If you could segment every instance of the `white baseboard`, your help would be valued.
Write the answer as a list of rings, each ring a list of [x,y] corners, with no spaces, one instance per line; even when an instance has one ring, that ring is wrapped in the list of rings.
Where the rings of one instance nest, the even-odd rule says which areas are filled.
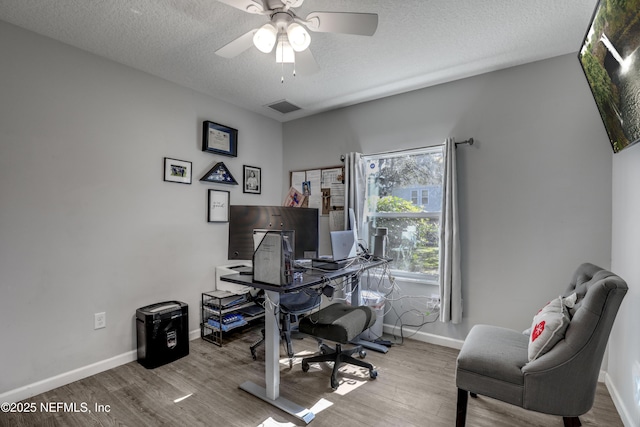
[[[604,381],[607,388],[609,392],[610,396],[625,427],[638,427],[634,419],[629,413],[621,398],[620,394],[616,388],[609,375],[605,371],[604,377]]]
[[[0,402],[17,402],[76,381],[133,361],[137,359],[137,349],[105,360],[101,361],[64,373],[0,394]]]
[[[0,402],[17,402],[51,390],[116,367],[137,360],[137,349],[67,372],[0,394]],[[200,329],[189,332],[189,340],[200,338]]]
[[[455,339],[441,336],[424,332],[408,327],[404,327],[403,330],[406,333],[410,333],[411,335],[410,339],[443,346],[460,350],[464,341],[464,340]],[[384,324],[383,329],[384,333],[400,336],[400,328],[389,324]]]

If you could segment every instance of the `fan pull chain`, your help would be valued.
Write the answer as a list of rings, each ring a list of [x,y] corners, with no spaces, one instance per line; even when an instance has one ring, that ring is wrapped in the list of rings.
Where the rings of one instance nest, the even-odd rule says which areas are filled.
[[[284,81],[284,70],[285,66],[284,63],[281,63],[281,69],[282,67],[281,74],[281,82],[283,85]],[[293,67],[293,77],[296,77],[295,61],[294,60]]]
[[[296,61],[295,54],[294,54],[293,71],[293,77],[296,77]]]

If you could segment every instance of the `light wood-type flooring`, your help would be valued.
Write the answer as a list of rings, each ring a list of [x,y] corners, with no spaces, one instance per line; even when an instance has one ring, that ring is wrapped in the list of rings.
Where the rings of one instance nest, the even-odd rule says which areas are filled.
[[[221,348],[199,339],[190,342],[190,355],[150,371],[135,361],[25,400],[23,404],[35,403],[36,413],[0,413],[0,426],[196,426],[257,427],[269,418],[282,423],[288,422],[302,427],[304,423],[238,388],[243,381],[250,380],[264,387],[264,348],[259,348],[257,361],[253,360],[248,348],[259,336],[259,327],[232,336]],[[299,358],[295,358],[292,370],[284,355],[281,365],[281,395],[303,406],[325,408],[318,412],[309,427],[370,426],[419,426],[450,427],[455,425],[456,400],[455,369],[457,350],[412,340],[404,340],[403,344],[394,345],[386,354],[368,351],[366,359],[378,369],[378,378],[370,381],[367,371],[348,366],[342,367],[341,386],[334,392],[330,387],[330,365],[312,365],[308,373],[302,372]],[[467,423],[468,427],[562,426],[562,419],[525,410],[483,396],[469,400]],[[623,425],[604,384],[600,383],[592,410],[580,418],[584,426],[614,427]],[[308,339],[293,341],[297,355],[309,355],[317,349],[316,341]],[[43,412],[40,405],[61,406],[61,412]],[[69,411],[75,404],[77,412]]]

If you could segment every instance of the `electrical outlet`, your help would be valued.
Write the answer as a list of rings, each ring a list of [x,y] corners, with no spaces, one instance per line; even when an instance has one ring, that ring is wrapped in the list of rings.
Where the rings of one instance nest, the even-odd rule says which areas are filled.
[[[105,328],[106,326],[106,315],[105,311],[100,313],[95,313],[94,316],[94,329],[98,329]]]

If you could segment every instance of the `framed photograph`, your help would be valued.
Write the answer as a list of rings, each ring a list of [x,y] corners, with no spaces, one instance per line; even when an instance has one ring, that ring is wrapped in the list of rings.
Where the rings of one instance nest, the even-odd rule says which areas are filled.
[[[216,190],[210,189],[208,192],[208,222],[229,222],[229,214],[230,208],[229,204],[230,192],[222,190]]]
[[[640,58],[638,54],[640,46],[640,28],[637,7],[625,6],[625,2],[610,0],[600,0],[595,8],[590,25],[587,30],[578,57],[610,141],[614,154],[640,141],[640,107],[638,89],[640,82]]]
[[[243,192],[246,193],[261,194],[261,168],[256,167],[244,165],[243,168],[244,181]]]
[[[191,184],[192,176],[192,162],[174,159],[165,157],[164,160],[164,181],[180,183],[187,184]]]
[[[203,121],[203,138],[202,151],[233,157],[237,157],[238,131],[235,129],[209,121]]]

